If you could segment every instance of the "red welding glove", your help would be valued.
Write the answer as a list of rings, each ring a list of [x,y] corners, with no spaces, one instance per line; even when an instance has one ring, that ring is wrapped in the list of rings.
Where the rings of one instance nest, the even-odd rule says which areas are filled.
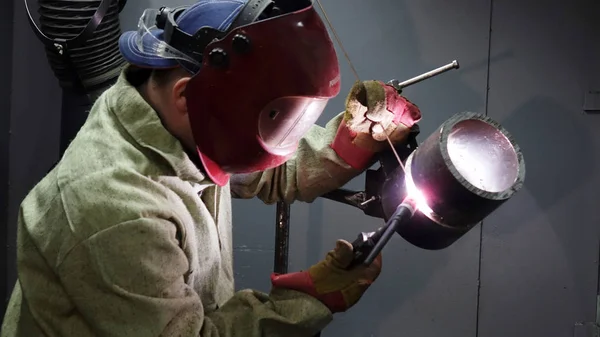
[[[344,240],[338,240],[335,249],[329,252],[324,260],[311,267],[306,271],[284,274],[272,274],[271,279],[273,287],[300,291],[316,298],[328,307],[332,313],[343,312],[355,305],[368,288],[379,276],[381,269],[381,255],[379,255],[371,265],[367,267],[360,265],[347,270],[354,257],[352,245]]]
[[[394,144],[401,144],[407,139],[411,127],[421,119],[421,113],[418,107],[402,96],[391,86],[379,81],[365,81],[355,83],[346,99],[346,109],[343,122],[339,126],[336,136],[331,146],[338,155],[351,166],[356,169],[363,170],[371,164],[375,153],[382,151],[388,147],[386,134]]]

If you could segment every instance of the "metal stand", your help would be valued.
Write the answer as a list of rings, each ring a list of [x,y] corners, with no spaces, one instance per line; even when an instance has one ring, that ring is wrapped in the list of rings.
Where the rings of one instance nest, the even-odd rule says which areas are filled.
[[[278,202],[276,207],[277,217],[276,222],[275,243],[274,272],[280,274],[284,274],[288,272],[289,252],[289,230],[290,212],[291,208],[290,205],[284,202]]]

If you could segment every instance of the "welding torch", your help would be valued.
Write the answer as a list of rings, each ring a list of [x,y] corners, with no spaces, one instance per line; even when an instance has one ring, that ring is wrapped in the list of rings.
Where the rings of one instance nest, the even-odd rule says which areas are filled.
[[[393,235],[404,222],[410,221],[416,210],[416,201],[408,196],[397,208],[385,225],[373,232],[361,232],[356,240],[352,244],[354,252],[354,259],[350,267],[351,268],[359,264],[370,265],[377,257]]]

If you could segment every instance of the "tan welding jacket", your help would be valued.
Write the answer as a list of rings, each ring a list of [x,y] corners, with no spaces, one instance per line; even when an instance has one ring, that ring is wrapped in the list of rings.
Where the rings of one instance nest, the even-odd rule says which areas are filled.
[[[250,198],[255,196],[268,203],[297,200],[311,202],[318,196],[341,186],[360,173],[341,160],[330,147],[342,117],[341,113],[324,127],[315,126],[301,142],[296,155],[283,166],[260,173],[233,177],[229,185],[219,188],[197,169],[180,144],[163,126],[158,116],[128,81],[124,71],[116,84],[105,92],[94,105],[85,124],[59,163],[29,194],[21,205],[18,222],[18,279],[3,322],[2,337],[71,336],[75,337],[98,336],[133,337],[174,336],[253,337],[257,336],[308,337],[326,326],[332,319],[330,311],[316,299],[295,291],[282,290],[266,294],[251,290],[235,292],[232,267],[231,197]]]

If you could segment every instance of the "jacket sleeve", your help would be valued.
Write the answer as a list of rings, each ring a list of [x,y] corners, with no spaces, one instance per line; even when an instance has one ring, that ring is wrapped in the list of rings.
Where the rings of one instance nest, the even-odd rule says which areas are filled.
[[[291,203],[295,200],[306,202],[311,202],[319,196],[342,186],[364,170],[353,168],[334,151],[331,146],[336,138],[344,114],[340,113],[327,123],[325,127],[314,125],[303,139],[299,142],[299,146],[294,156],[281,166],[261,172],[246,174],[239,174],[231,176],[231,187],[232,197],[246,199],[257,197],[266,203],[271,204],[280,201]]]
[[[176,225],[170,221],[153,218],[141,218],[122,223],[99,232],[73,248],[59,267],[59,276],[65,289],[89,331],[98,336],[126,336],[135,337],[170,336],[253,337],[263,336],[310,337],[327,325],[333,319],[330,311],[319,301],[302,293],[286,290],[274,290],[270,295],[250,290],[239,291],[218,310],[205,314],[200,297],[185,281],[189,270],[189,263],[178,242]]]

